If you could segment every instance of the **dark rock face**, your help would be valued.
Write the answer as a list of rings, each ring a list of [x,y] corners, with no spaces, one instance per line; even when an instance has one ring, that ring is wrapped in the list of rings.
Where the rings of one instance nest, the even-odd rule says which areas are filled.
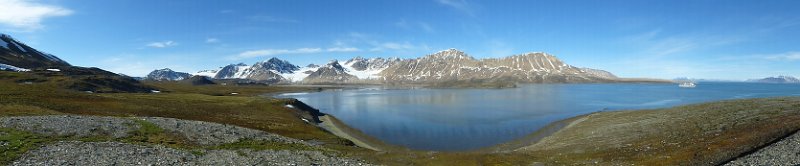
[[[259,62],[253,65],[250,69],[255,70],[253,71],[260,70],[273,70],[278,72],[279,73],[294,73],[292,72],[300,69],[300,67],[292,64],[287,61],[278,59],[273,57],[267,61],[261,62]]]
[[[187,79],[191,77],[192,75],[187,73],[174,71],[168,68],[163,69],[155,70],[148,74],[145,79],[149,80],[162,81],[174,81]]]
[[[210,85],[217,84],[214,82],[209,78],[205,76],[193,76],[190,78],[183,81],[185,81],[192,85]]]
[[[87,91],[103,93],[133,92],[138,93],[147,93],[155,89],[153,88],[142,84],[137,80],[132,77],[120,75],[97,68],[88,68],[72,66],[52,67],[60,71],[38,70],[34,70],[28,73],[28,74],[40,76],[45,79],[41,81],[68,79],[61,85],[65,88],[80,91]],[[59,78],[57,79],[50,79],[52,78]]]
[[[333,60],[326,65],[321,67],[316,71],[312,73],[303,80],[304,83],[318,84],[319,83],[346,83],[352,81],[359,80],[356,76],[349,74],[345,71],[344,67],[339,64],[337,60]]]
[[[254,70],[247,75],[246,79],[251,80],[257,81],[265,83],[277,83],[281,81],[286,80],[283,77],[276,73],[270,70]]]
[[[29,46],[14,39],[10,36],[5,34],[0,34],[0,64],[5,64],[21,68],[25,68],[29,69],[40,68],[54,67],[61,66],[71,66],[66,61],[62,60],[55,56],[51,54],[45,53],[37,50]]]
[[[349,60],[344,64],[349,64],[352,68],[358,70],[358,71],[362,71],[367,69],[369,64],[368,64],[367,60],[359,56],[357,57]]]

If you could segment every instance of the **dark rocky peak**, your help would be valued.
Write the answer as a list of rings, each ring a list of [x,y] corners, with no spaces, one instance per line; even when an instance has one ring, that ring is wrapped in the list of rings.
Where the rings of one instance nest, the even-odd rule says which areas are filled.
[[[161,69],[155,70],[149,73],[146,77],[146,79],[151,80],[162,81],[166,81],[183,80],[191,77],[192,75],[187,73],[174,71],[168,68],[163,68],[165,69]]]
[[[253,65],[253,70],[274,70],[280,73],[292,73],[295,71],[300,69],[300,67],[292,64],[287,61],[283,60],[274,57],[266,61],[260,62],[259,62]]]
[[[334,69],[343,71],[344,69],[344,67],[340,65],[341,64],[337,61],[339,60],[331,60],[329,63],[322,67],[328,68],[332,68]]]

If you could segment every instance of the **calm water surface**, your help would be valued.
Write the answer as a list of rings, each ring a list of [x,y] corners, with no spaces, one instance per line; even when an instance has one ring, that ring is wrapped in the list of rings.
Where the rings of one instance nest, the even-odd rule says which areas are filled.
[[[781,96],[800,96],[800,84],[719,83],[699,83],[696,88],[680,88],[675,84],[551,84],[525,85],[512,89],[420,89],[398,90],[367,89],[351,90],[326,91],[315,93],[303,93],[285,94],[278,96],[296,98],[328,114],[332,114],[347,124],[388,143],[421,150],[453,151],[475,149],[509,141],[531,133],[551,122],[582,114],[604,110],[616,110],[662,108],[671,106],[729,99],[751,98]]]

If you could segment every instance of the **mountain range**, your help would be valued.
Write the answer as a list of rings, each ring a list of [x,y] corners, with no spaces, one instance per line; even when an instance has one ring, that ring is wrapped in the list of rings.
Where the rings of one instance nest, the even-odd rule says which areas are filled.
[[[462,83],[481,82],[543,83],[574,83],[605,82],[664,82],[659,80],[643,80],[618,78],[613,74],[604,70],[576,67],[565,63],[553,55],[539,52],[529,53],[500,58],[477,59],[457,49],[449,49],[412,59],[386,58],[370,58],[356,57],[341,63],[337,60],[332,60],[328,63],[323,65],[311,64],[301,67],[284,60],[273,58],[250,65],[242,63],[232,64],[211,70],[204,70],[196,72],[192,75],[204,76],[215,79],[241,79],[269,83],[296,84],[346,84],[427,85],[448,82]],[[187,78],[185,74],[178,72],[166,72],[162,70],[154,70],[146,79],[153,80],[179,80]]]
[[[770,77],[759,79],[753,79],[747,81],[751,82],[770,83],[800,83],[800,79],[790,76],[779,76],[775,77]]]
[[[272,58],[249,65],[242,63],[226,65],[215,69],[204,70],[192,73],[174,71],[167,68],[155,70],[147,75],[144,79],[155,81],[172,81],[188,79],[194,76],[202,76],[215,80],[242,80],[260,83],[275,84],[364,84],[387,85],[451,85],[490,84],[501,82],[505,84],[530,83],[578,83],[623,82],[667,82],[663,80],[619,78],[609,72],[597,69],[575,67],[560,60],[556,56],[540,52],[528,53],[499,58],[477,59],[457,49],[449,49],[416,58],[409,59],[389,58],[371,58],[355,57],[341,63],[337,60],[332,60],[328,63],[323,65],[309,64],[302,67],[277,58]],[[0,70],[27,71],[34,69],[42,70],[51,68],[72,67],[70,64],[50,54],[39,51],[24,44],[6,35],[0,35]],[[120,75],[113,75],[113,77],[127,77]]]

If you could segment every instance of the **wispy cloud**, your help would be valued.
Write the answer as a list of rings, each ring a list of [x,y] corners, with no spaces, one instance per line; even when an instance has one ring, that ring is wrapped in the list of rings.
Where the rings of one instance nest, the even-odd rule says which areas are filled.
[[[299,23],[300,21],[294,19],[278,17],[266,15],[254,15],[256,16],[251,16],[248,18],[252,21],[261,22],[270,22],[289,23]]]
[[[800,52],[786,52],[786,53],[767,55],[763,55],[764,58],[770,60],[776,60],[789,61],[793,61],[800,60]]]
[[[627,37],[624,43],[630,45],[634,45],[642,49],[640,53],[644,56],[657,57],[672,55],[694,51],[700,49],[704,49],[727,45],[733,44],[745,41],[745,39],[739,36],[729,36],[721,35],[723,36],[703,35],[672,35],[666,36],[662,34],[660,29],[656,29],[651,31]]]
[[[394,25],[399,28],[407,30],[420,30],[429,33],[434,33],[435,31],[435,29],[429,24],[425,22],[419,22],[413,23],[408,21],[404,19],[399,20],[401,21],[394,22]]]
[[[430,25],[428,23],[420,22],[419,24],[421,29],[425,31],[426,32],[431,33],[435,32],[435,29]]]
[[[216,38],[208,38],[204,41],[207,43],[216,43],[220,42],[220,40]]]
[[[394,50],[404,50],[413,49],[417,47],[413,45],[408,42],[401,43],[393,42],[386,42],[384,43],[375,43],[372,45],[376,46],[369,50],[371,51],[375,51]]]
[[[361,50],[355,47],[333,47],[325,49],[327,50],[325,51],[329,52],[356,52],[361,51]]]
[[[465,13],[469,15],[474,16],[475,13],[474,8],[472,5],[465,0],[434,0],[440,4],[453,8],[457,10]]]
[[[74,11],[58,6],[42,4],[27,0],[0,0],[0,7],[2,11],[0,13],[0,24],[3,24],[15,30],[26,31],[34,31],[43,28],[42,22],[45,18],[71,15]]]
[[[239,59],[259,57],[264,57],[280,55],[295,54],[308,54],[330,52],[330,53],[339,52],[357,52],[361,51],[361,49],[354,47],[334,46],[336,47],[330,47],[325,49],[319,48],[308,48],[286,49],[267,49],[244,51],[231,59]]]
[[[354,45],[358,47],[365,48],[369,48],[365,51],[379,52],[380,51],[419,51],[421,50],[428,51],[431,49],[426,45],[417,43],[413,43],[406,41],[384,41],[377,39],[380,37],[372,35],[356,32],[350,32],[343,38],[336,40],[336,47],[345,47],[350,45]]]
[[[301,54],[318,53],[322,51],[324,51],[320,48],[300,48],[296,49],[268,49],[256,50],[246,51],[239,54],[238,54],[237,58],[249,58],[258,57],[271,56],[285,54]]]
[[[164,41],[162,42],[153,42],[146,45],[146,46],[156,48],[163,48],[172,47],[177,45],[179,44],[173,41]]]

